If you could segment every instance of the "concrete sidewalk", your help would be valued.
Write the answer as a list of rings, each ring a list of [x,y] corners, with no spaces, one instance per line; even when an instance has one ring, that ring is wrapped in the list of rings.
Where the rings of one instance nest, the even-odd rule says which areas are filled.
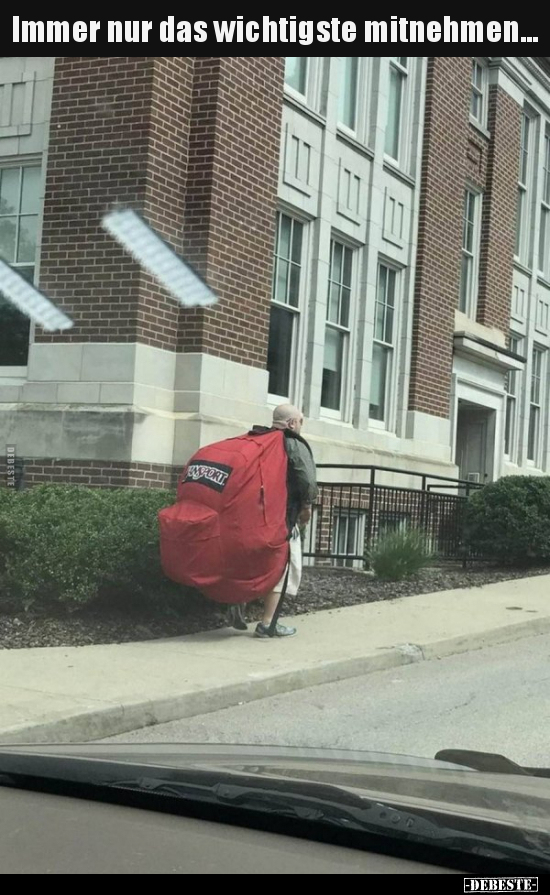
[[[458,590],[324,612],[295,619],[300,635],[287,641],[260,641],[247,634],[227,630],[167,640],[121,645],[0,651],[0,743],[83,742],[115,735],[154,724],[186,718],[279,693],[356,676],[425,659],[455,654],[550,631],[550,575],[495,584],[469,590]]]

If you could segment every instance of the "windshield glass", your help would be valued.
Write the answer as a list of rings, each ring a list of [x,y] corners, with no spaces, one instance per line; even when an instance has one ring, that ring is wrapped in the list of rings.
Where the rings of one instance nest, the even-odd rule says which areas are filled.
[[[424,833],[444,817],[475,818],[489,856],[497,827],[528,831],[513,847],[544,853],[550,791],[547,667],[550,644],[550,57],[478,56],[495,45],[483,22],[357,22],[239,17],[232,22],[30,22],[11,15],[13,49],[34,42],[53,48],[239,44],[340,50],[342,44],[435,42],[472,46],[473,57],[100,56],[0,57],[0,789],[29,774],[90,772],[94,758],[140,797],[169,785],[191,798],[186,770],[208,775],[208,799],[221,796],[209,774],[275,780],[284,787],[255,796],[254,811],[314,783],[346,792],[347,825],[374,823],[357,797],[405,809]],[[304,789],[281,813],[313,821]],[[521,24],[493,23],[506,47],[521,39]],[[226,790],[225,808],[245,805],[250,790]],[[322,789],[324,817],[335,821],[334,792]],[[14,747],[25,747],[24,766],[8,763]],[[448,847],[466,851],[464,825]]]

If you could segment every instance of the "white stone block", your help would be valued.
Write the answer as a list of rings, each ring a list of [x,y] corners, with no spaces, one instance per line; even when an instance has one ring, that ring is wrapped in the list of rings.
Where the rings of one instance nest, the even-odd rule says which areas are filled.
[[[133,405],[134,401],[134,384],[131,382],[123,382],[121,383],[109,383],[100,385],[100,403],[114,405]]]
[[[85,381],[117,382],[134,383],[136,353],[136,345],[115,343],[111,344],[97,343],[90,343],[82,345],[82,366],[80,380]]]
[[[99,383],[88,383],[77,382],[73,383],[62,383],[57,386],[57,401],[61,404],[98,404],[100,400],[100,387]]]
[[[51,344],[33,343],[30,347],[28,369],[28,381],[38,381],[76,382],[80,381],[83,359],[83,351],[86,346],[79,344]],[[98,375],[90,379],[97,379]]]

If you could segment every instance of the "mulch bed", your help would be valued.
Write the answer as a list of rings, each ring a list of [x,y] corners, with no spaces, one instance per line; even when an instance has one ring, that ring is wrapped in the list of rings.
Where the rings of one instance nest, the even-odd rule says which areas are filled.
[[[196,595],[182,599],[181,605],[173,606],[169,609],[138,606],[112,608],[105,605],[92,606],[76,612],[61,611],[44,615],[0,612],[0,649],[15,649],[41,647],[68,647],[135,642],[181,636],[226,627],[225,611]],[[479,587],[491,583],[550,573],[550,569],[512,571],[478,566],[468,570],[450,566],[446,568],[428,569],[411,579],[401,582],[381,582],[368,575],[346,570],[306,569],[299,597],[286,600],[284,615],[289,616],[345,607],[461,588]],[[258,604],[247,607],[247,619],[253,623],[259,618],[261,609]]]

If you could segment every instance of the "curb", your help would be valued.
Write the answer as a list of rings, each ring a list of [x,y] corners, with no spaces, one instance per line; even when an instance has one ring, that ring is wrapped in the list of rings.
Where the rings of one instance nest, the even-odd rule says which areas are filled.
[[[156,725],[186,719],[274,696],[328,683],[332,683],[398,667],[451,656],[511,642],[526,637],[550,633],[550,616],[483,631],[471,635],[450,637],[430,644],[405,644],[361,657],[322,662],[301,670],[270,675],[251,681],[187,693],[153,701],[138,702],[75,714],[69,717],[59,717],[40,724],[21,725],[0,731],[0,745],[79,744],[100,740]]]

